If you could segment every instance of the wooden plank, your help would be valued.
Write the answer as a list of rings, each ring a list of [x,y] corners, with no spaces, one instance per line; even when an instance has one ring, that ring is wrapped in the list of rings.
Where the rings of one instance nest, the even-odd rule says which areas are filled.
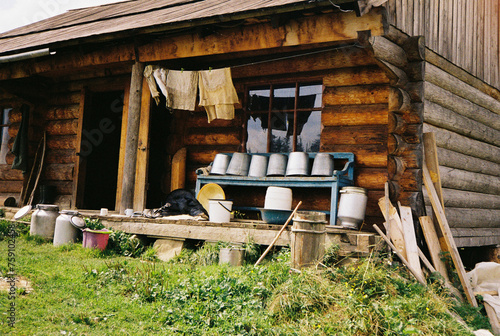
[[[128,117],[126,133],[125,154],[123,169],[121,196],[121,200],[119,209],[120,213],[124,213],[125,209],[133,208],[135,179],[137,158],[138,138],[139,129],[140,125],[141,111],[142,86],[144,77],[143,74],[145,65],[141,62],[136,62],[132,68],[130,91],[128,109]]]
[[[80,96],[80,101],[78,115],[78,126],[75,143],[76,144],[75,151],[76,156],[75,160],[74,169],[74,181],[72,193],[72,201],[73,207],[78,207],[82,205],[84,192],[84,185],[86,169],[86,163],[84,158],[78,155],[80,153],[81,149],[83,126],[85,112],[90,104],[89,97],[90,93],[87,88],[82,88]],[[51,149],[50,145],[47,146]]]
[[[137,155],[136,170],[133,207],[135,211],[141,211],[145,209],[146,201],[148,178],[149,156],[149,137],[150,121],[151,97],[148,89],[144,89],[142,92],[140,114]],[[146,78],[143,78],[143,88],[147,88],[148,86]]]
[[[187,149],[185,147],[178,150],[175,154],[172,159],[171,180],[170,187],[171,191],[178,189],[185,188],[186,164]]]
[[[424,164],[423,173],[424,183],[430,197],[433,208],[436,213],[436,217],[444,237],[444,241],[447,246],[464,290],[469,303],[475,307],[478,306],[469,281],[468,280],[462,261],[456,246],[445,215],[439,198],[430,175],[428,168]]]
[[[123,168],[125,160],[125,155],[126,133],[128,121],[128,108],[130,92],[130,79],[126,85],[124,92],[124,103],[122,113],[122,122],[120,144],[119,163],[118,167],[117,188],[115,207],[115,209],[119,209],[121,202],[122,183],[123,177]]]
[[[407,260],[407,255],[406,246],[403,234],[401,230],[402,224],[399,216],[395,207],[390,202],[386,202],[387,198],[385,197],[380,198],[378,202],[380,209],[383,214],[390,231],[389,232],[390,238],[394,244],[399,253]],[[390,208],[389,209],[389,215],[390,216],[386,217],[386,207]]]
[[[422,269],[421,268],[419,255],[412,215],[412,211],[410,207],[399,204],[399,208],[401,217],[401,222],[407,257],[407,260],[418,273],[423,277]]]
[[[418,217],[422,228],[422,229],[433,264],[436,269],[443,277],[447,281],[449,281],[447,269],[445,263],[441,259],[440,255],[441,251],[439,240],[433,223],[431,218],[427,216]]]

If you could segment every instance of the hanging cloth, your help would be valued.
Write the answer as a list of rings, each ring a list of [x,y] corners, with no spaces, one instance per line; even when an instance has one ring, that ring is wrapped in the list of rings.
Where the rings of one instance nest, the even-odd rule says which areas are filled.
[[[162,93],[166,98],[166,103],[167,107],[170,107],[171,103],[171,98],[169,95],[166,84],[167,82],[168,70],[159,67],[154,70],[153,75],[159,88]]]
[[[195,109],[197,88],[198,84],[198,71],[183,71],[169,70],[166,82],[166,87],[170,100],[167,100],[167,107],[174,109],[194,111]]]
[[[29,111],[29,105],[22,105],[21,108],[22,118],[20,126],[18,132],[14,141],[13,146],[11,151],[15,156],[14,160],[11,167],[13,169],[22,170],[23,174],[27,172],[28,146]]]
[[[155,66],[149,65],[145,67],[144,73],[144,77],[146,78],[151,94],[157,105],[159,105],[160,101],[159,93],[157,87],[153,74],[154,70],[158,67]]]
[[[209,123],[215,119],[222,119],[229,120],[234,119],[234,104],[238,103],[238,97],[232,81],[230,68],[224,68],[215,70],[201,71],[199,73],[199,90],[200,100],[199,105],[205,107]]]

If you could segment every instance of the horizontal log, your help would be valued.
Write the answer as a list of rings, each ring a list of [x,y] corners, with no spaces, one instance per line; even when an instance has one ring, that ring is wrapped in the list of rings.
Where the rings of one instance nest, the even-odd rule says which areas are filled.
[[[422,81],[418,81],[414,82],[409,82],[405,88],[412,100],[412,101],[417,102],[422,102],[424,98],[424,82]]]
[[[388,168],[388,178],[391,180],[395,181],[399,181],[404,173],[406,168],[406,164],[402,158],[393,156],[389,156],[388,159],[387,170]]]
[[[424,36],[411,36],[404,41],[402,46],[409,61],[423,61],[425,58],[425,40]]]
[[[462,135],[474,139],[497,146],[500,146],[500,130],[497,130],[486,125],[458,114],[442,106],[425,100],[424,117],[425,122],[430,124]],[[496,118],[500,120],[500,115]]]
[[[72,92],[64,94],[52,95],[50,96],[48,100],[48,104],[52,106],[59,105],[71,105],[78,104],[80,103],[81,95],[80,91],[76,91],[78,92]]]
[[[51,136],[47,137],[47,148],[53,150],[74,150],[76,147],[76,140],[77,142],[76,136],[67,135],[65,136]]]
[[[437,146],[443,148],[481,159],[497,163],[500,163],[500,148],[475,140],[471,139],[453,132],[424,123],[423,132],[434,132],[435,134]]]
[[[453,151],[443,148],[437,148],[438,158],[439,164],[450,168],[454,168],[461,169],[467,171],[495,176],[500,176],[500,164],[480,159],[457,152]]]
[[[405,90],[401,88],[390,87],[389,94],[388,102],[389,106],[388,106],[390,111],[401,112],[406,112],[410,110],[411,100],[409,93]]]
[[[478,105],[497,114],[500,114],[500,101],[472,86],[466,83],[454,76],[429,63],[428,63],[426,67],[425,80],[453,93]]]
[[[114,76],[111,74],[107,76],[98,78],[76,79],[71,80],[67,81],[63,81],[59,82],[52,87],[52,92],[56,94],[64,93],[74,91],[79,91],[85,87],[89,87],[93,92],[97,92],[118,90],[122,90],[125,88],[125,84],[130,78],[130,74],[126,73],[125,75]]]
[[[494,246],[498,245],[499,238],[496,236],[482,236],[478,237],[458,237],[454,239],[457,247],[471,247],[490,246]]]
[[[45,159],[47,164],[62,164],[75,163],[77,158],[75,149],[58,150],[56,149],[54,150],[47,150]]]
[[[426,62],[430,63],[435,66],[450,74],[464,82],[470,85],[492,97],[500,101],[500,91],[496,88],[484,82],[484,81],[468,72],[462,68],[456,65],[449,60],[433,51],[427,48],[425,54]]]
[[[389,84],[389,79],[384,71],[379,66],[366,66],[364,67],[355,67],[336,69],[330,72],[330,73],[323,77],[323,83],[324,87],[339,86],[368,85],[369,84]]]
[[[308,45],[316,45],[320,43],[329,43],[337,41],[356,41],[358,37],[358,31],[371,30],[372,36],[381,35],[384,30],[381,10],[377,9],[357,18],[354,12],[346,13],[331,13],[290,20],[284,25],[276,27],[271,23],[261,23],[222,30],[218,33],[200,37],[198,33],[179,35],[171,35],[168,40],[159,40],[152,43],[139,46],[138,50],[141,61],[150,62],[190,57],[242,52],[275,48],[292,47]],[[225,35],[228,38],[220,38]]]
[[[2,181],[0,184],[0,193],[20,193],[22,189],[23,185],[23,181]]]
[[[495,209],[500,210],[500,195],[495,195],[476,192],[458,190],[454,189],[442,188],[443,197],[444,203],[444,207],[465,208]],[[431,205],[431,203],[425,188],[423,188],[423,193],[425,204],[429,206]]]
[[[45,115],[46,120],[57,120],[78,119],[79,117],[79,112],[80,106],[77,104],[71,104],[73,105],[60,106],[56,106],[49,108]]]
[[[360,168],[356,170],[355,179],[355,185],[361,187],[368,189],[375,190],[384,190],[384,185],[387,180],[387,170],[382,168]]]
[[[79,124],[78,120],[72,119],[74,120],[63,120],[51,121],[47,122],[46,126],[46,130],[49,136],[50,135],[76,135],[78,131]]]
[[[354,153],[355,157],[355,167],[363,167],[382,168],[387,166],[387,147],[381,144],[379,145],[327,145],[321,144],[321,152],[350,152]]]
[[[231,133],[227,130],[219,128],[214,129],[189,129],[190,134],[186,135],[185,140],[185,145],[238,145],[241,143],[240,134],[240,130],[236,128],[231,129]],[[206,133],[198,133],[198,132],[206,131]]]
[[[470,172],[462,170],[440,166],[439,169],[441,177],[441,182],[443,187],[446,188],[470,191],[479,192],[496,195],[500,194],[500,180],[498,176],[494,176]]]
[[[55,186],[57,196],[58,195],[72,195],[73,189],[73,181],[51,181],[45,184],[52,186]]]
[[[492,236],[498,238],[496,239],[500,239],[500,227],[496,227],[498,228],[451,228],[451,231],[454,237],[473,237]]]
[[[425,66],[426,62],[421,61],[418,61],[414,62],[410,62],[404,69],[410,81],[422,81],[424,80],[425,72]]]
[[[365,49],[354,47],[352,48],[345,48],[341,50],[326,51],[322,54],[295,57],[289,60],[283,60],[269,61],[259,64],[259,73],[269,76],[290,74],[290,67],[293,66],[294,72],[294,76],[300,76],[300,73],[314,71],[329,71],[333,69],[354,68],[375,65],[375,61]],[[233,80],[252,77],[256,77],[255,69],[255,65],[243,66],[235,67],[231,69]]]
[[[452,228],[498,228],[500,225],[500,210],[487,209],[465,208],[446,208],[446,217],[451,229]],[[431,213],[431,207],[426,207],[427,213]]]
[[[188,122],[187,122],[190,128],[211,127],[209,128],[219,127],[217,128],[232,127],[239,127],[242,123],[243,118],[243,113],[240,111],[235,111],[235,118],[231,120],[216,119],[208,123],[207,114],[203,111],[204,112],[192,113],[189,114]]]
[[[324,128],[321,135],[322,143],[325,145],[338,145],[336,144],[349,145],[374,144],[382,144],[387,142],[387,125],[365,125],[361,126],[350,126],[328,127]]]
[[[500,119],[497,114],[468,100],[446,90],[430,82],[425,82],[425,98],[426,100],[440,105],[463,116],[479,122],[497,130],[500,130]]]
[[[388,39],[384,37],[380,36],[373,36],[369,38],[369,42],[372,47],[374,54],[375,58],[389,63],[401,68],[405,67],[408,61],[405,51],[399,46]]]
[[[0,164],[0,180],[3,181],[21,181],[25,178],[24,177],[21,170],[12,169],[10,165],[4,164]]]
[[[389,90],[389,86],[381,84],[382,85],[365,85],[341,87],[333,87],[325,88],[323,95],[323,102],[325,106],[334,105],[343,105],[366,104],[384,104],[388,102]]]
[[[421,169],[406,169],[398,181],[399,185],[401,188],[401,192],[417,192],[421,191],[423,178],[422,177],[422,173]]]
[[[391,86],[399,87],[404,88],[406,84],[407,84],[409,80],[407,75],[405,71],[404,71],[400,68],[388,62],[381,60],[379,60],[380,67],[385,70],[387,76],[390,80]]]
[[[388,112],[387,104],[376,104],[374,105],[345,105],[329,106],[324,108],[321,115],[322,125],[326,127],[333,126],[345,126],[368,125],[385,125],[388,121],[387,110]]]
[[[385,37],[394,43],[401,47],[403,47],[405,42],[409,37],[406,33],[403,32],[399,29],[392,25],[388,25],[385,31],[384,36]]]
[[[50,164],[44,167],[43,176],[44,180],[51,181],[73,181],[74,164]]]

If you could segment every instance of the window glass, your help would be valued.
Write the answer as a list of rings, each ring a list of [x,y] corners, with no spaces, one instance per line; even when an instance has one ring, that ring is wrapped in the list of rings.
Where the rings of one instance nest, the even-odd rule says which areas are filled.
[[[251,153],[268,152],[288,152],[295,151],[318,152],[320,145],[321,121],[322,95],[322,83],[290,83],[288,84],[262,86],[248,89],[247,116],[247,135],[246,150]]]
[[[263,153],[267,151],[267,114],[250,114],[247,123],[247,145],[246,143],[247,152],[252,153]],[[263,120],[266,123],[263,126]]]
[[[6,164],[6,158],[8,151],[8,142],[10,138],[8,133],[9,115],[9,114],[11,110],[9,107],[8,109],[4,109],[0,110],[0,164]]]

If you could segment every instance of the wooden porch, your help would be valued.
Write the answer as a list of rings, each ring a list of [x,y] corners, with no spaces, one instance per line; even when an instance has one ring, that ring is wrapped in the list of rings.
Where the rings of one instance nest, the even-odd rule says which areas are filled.
[[[267,224],[260,220],[247,220],[235,219],[228,223],[216,223],[204,220],[186,219],[170,219],[166,217],[159,218],[129,217],[123,215],[113,214],[106,216],[100,216],[98,211],[84,211],[79,212],[86,217],[99,218],[106,227],[134,234],[156,239],[166,239],[183,240],[187,239],[207,241],[222,241],[234,243],[244,243],[251,242],[262,245],[269,245],[273,240],[280,229],[282,225]],[[339,255],[356,257],[367,256],[381,241],[381,237],[371,232],[350,230],[326,225],[326,247],[337,243],[340,248]],[[291,240],[291,224],[280,236],[275,245],[280,246],[289,245]],[[4,207],[6,218],[12,218],[19,209]]]

